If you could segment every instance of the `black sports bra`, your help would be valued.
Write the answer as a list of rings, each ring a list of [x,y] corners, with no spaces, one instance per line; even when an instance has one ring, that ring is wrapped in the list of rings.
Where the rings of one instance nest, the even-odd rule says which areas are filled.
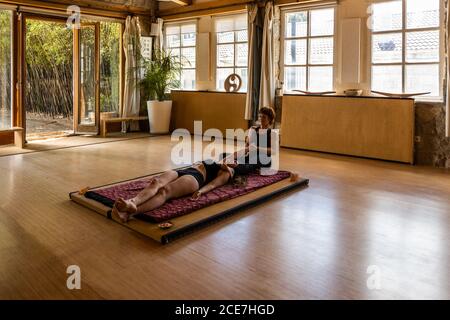
[[[202,161],[202,165],[203,164],[205,168],[206,174],[205,184],[207,184],[209,183],[216,178],[221,168],[221,166],[215,162],[206,161]]]

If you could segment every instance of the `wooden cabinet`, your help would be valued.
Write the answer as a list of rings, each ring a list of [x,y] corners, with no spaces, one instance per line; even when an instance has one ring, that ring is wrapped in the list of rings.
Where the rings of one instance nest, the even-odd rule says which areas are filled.
[[[171,119],[171,126],[172,130],[180,128],[188,129],[192,135],[194,132],[194,121],[202,121],[202,128],[203,132],[211,128],[216,128],[220,130],[225,137],[226,129],[236,129],[240,128],[246,130],[248,127],[248,122],[244,118],[245,113],[246,93],[207,92],[209,91],[177,91],[171,92],[171,97],[173,104]]]
[[[293,95],[285,95],[282,99],[281,146],[286,147],[348,155],[411,163],[413,163],[414,129],[414,99],[404,99],[369,97],[321,96]]]

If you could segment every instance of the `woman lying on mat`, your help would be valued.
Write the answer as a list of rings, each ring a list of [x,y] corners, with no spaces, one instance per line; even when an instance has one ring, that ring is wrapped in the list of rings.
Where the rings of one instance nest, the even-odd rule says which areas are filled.
[[[201,195],[226,184],[234,175],[234,169],[222,163],[218,163],[208,160],[193,164],[191,167],[179,170],[169,170],[151,180],[148,186],[132,199],[126,200],[122,198],[118,198],[114,205],[113,210],[120,218],[125,223],[132,215],[147,212],[162,206],[167,200],[182,197],[193,193],[192,200],[197,200]]]

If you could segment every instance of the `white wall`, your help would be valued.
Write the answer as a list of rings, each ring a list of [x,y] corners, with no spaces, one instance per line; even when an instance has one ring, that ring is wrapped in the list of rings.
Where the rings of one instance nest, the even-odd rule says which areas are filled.
[[[198,79],[202,76],[197,72],[197,90],[209,90],[211,91],[216,90],[216,49],[215,26],[215,21],[214,16],[206,16],[197,18],[198,34],[205,33],[209,33],[209,48],[205,48],[201,46],[197,45],[197,71],[199,64],[209,63],[209,75],[208,80]],[[243,10],[240,14],[245,13]],[[239,12],[235,13],[239,14]]]
[[[197,25],[199,34],[204,33],[209,33],[209,48],[205,48],[197,46],[197,65],[202,64],[209,64],[209,72],[208,79],[199,79],[200,75],[197,71],[197,90],[215,90],[215,46],[214,21],[213,17],[209,16],[206,16],[198,18],[198,23]]]
[[[341,0],[338,6],[337,11],[336,36],[336,44],[335,77],[336,89],[338,92],[351,88],[363,89],[368,94],[370,90],[370,73],[369,56],[370,52],[369,47],[369,39],[370,33],[367,27],[368,15],[368,6],[370,5],[370,1],[366,0]],[[360,83],[348,83],[342,82],[342,69],[343,53],[341,25],[344,20],[352,18],[361,18],[361,39],[360,48],[361,60],[359,61],[360,65]],[[357,63],[356,61],[352,61],[349,63]]]
[[[335,78],[336,90],[341,91],[350,88],[357,88],[365,90],[367,94],[370,89],[369,84],[369,69],[368,58],[369,50],[368,45],[369,31],[366,26],[368,15],[368,7],[371,2],[370,0],[341,0],[337,9],[336,35],[336,48]],[[341,71],[343,53],[342,49],[341,28],[341,22],[348,18],[361,18],[361,38],[360,51],[361,55],[360,68],[361,72],[360,83],[343,83],[341,80],[342,69]],[[215,62],[216,56],[215,47],[214,18],[210,16],[205,16],[197,18],[198,33],[209,33],[210,37],[209,48],[206,48],[201,45],[197,45],[197,65],[204,63],[209,61],[209,67],[210,75],[208,80],[197,73],[197,90],[215,90]]]

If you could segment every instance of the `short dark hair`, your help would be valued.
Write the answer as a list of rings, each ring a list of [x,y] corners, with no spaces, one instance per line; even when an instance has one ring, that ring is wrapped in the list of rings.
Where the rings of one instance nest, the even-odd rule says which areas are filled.
[[[265,115],[269,118],[270,124],[273,124],[275,117],[275,111],[270,107],[263,107],[259,110],[259,114],[261,114]]]

